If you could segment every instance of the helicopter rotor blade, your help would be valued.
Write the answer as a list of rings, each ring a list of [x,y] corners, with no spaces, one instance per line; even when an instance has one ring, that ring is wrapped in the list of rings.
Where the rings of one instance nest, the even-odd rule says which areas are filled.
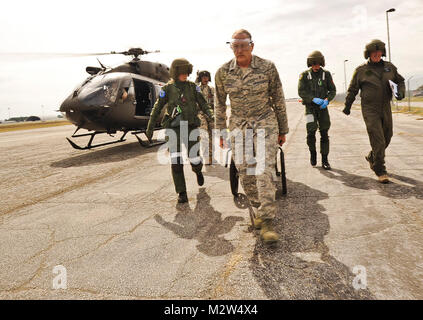
[[[58,53],[36,52],[0,52],[0,56],[8,56],[12,57],[29,58],[27,59],[36,58],[42,58],[40,59],[47,58],[62,58],[77,57],[94,56],[109,55],[112,53]]]
[[[150,51],[146,51],[140,48],[132,48],[128,50],[120,52],[113,51],[109,52],[87,53],[67,52],[59,53],[61,52],[0,52],[0,56],[7,56],[14,57],[29,58],[29,59],[33,58],[37,59],[38,58],[54,58],[58,57],[60,58],[79,57],[92,56],[113,55],[117,54],[128,55],[142,55],[152,53],[159,53],[161,50]]]

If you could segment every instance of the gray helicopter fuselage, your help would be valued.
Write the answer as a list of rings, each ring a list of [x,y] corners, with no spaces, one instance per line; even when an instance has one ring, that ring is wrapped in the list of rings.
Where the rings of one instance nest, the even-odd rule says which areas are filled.
[[[147,126],[151,111],[161,88],[169,79],[168,67],[162,64],[145,61],[133,61],[109,70],[102,70],[90,76],[67,97],[60,107],[60,111],[65,114],[66,118],[79,128],[83,128],[89,130],[110,132],[144,130]],[[160,126],[159,120],[156,127]]]

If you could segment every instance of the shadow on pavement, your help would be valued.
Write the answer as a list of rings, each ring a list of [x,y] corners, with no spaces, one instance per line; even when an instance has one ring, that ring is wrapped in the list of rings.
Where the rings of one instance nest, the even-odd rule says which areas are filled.
[[[330,255],[329,250],[324,241],[324,237],[328,234],[330,227],[328,217],[324,214],[325,209],[318,201],[328,199],[328,194],[311,188],[304,184],[287,180],[288,190],[288,195],[278,202],[279,207],[277,216],[275,218],[275,229],[281,237],[279,243],[274,247],[268,247],[263,244],[257,234],[257,240],[250,263],[250,269],[266,296],[270,299],[375,299],[369,290],[354,290],[353,281],[356,276],[349,268]]]
[[[104,147],[104,149],[96,150],[81,150],[79,155],[53,162],[49,165],[52,167],[66,168],[73,167],[81,167],[89,165],[107,163],[123,161],[133,158],[139,155],[157,151],[159,147],[145,148],[141,147],[138,142],[133,142],[135,143],[130,143],[112,147]]]
[[[203,172],[204,176],[212,177],[216,177],[226,181],[229,181],[229,168],[226,168],[220,164],[215,164],[211,165],[203,166]]]
[[[375,179],[370,178],[349,173],[339,169],[333,169],[329,171],[319,169],[320,173],[329,178],[337,180],[349,187],[364,190],[376,190],[380,195],[391,198],[398,199],[406,199],[413,196],[419,199],[423,199],[423,182],[411,178],[389,173],[388,176],[405,184],[400,184],[393,181],[387,184],[381,184]]]
[[[233,251],[234,247],[230,241],[224,239],[223,235],[231,231],[238,221],[243,221],[243,218],[235,216],[225,217],[222,221],[222,214],[214,209],[210,204],[210,197],[205,190],[205,188],[200,188],[197,197],[197,201],[195,209],[191,210],[189,204],[177,205],[177,212],[173,223],[166,221],[158,214],[154,217],[157,222],[173,232],[179,237],[186,239],[196,239],[199,243],[196,248],[201,252],[209,256],[220,256],[225,255]]]

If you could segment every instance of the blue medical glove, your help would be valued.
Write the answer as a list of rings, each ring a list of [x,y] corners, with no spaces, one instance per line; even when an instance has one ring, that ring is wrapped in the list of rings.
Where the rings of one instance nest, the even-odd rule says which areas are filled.
[[[328,100],[324,100],[323,104],[320,106],[320,109],[324,109],[327,108],[327,107],[329,103],[329,101]]]
[[[324,100],[320,98],[313,98],[313,100],[312,100],[315,104],[320,105],[322,105],[324,102]]]

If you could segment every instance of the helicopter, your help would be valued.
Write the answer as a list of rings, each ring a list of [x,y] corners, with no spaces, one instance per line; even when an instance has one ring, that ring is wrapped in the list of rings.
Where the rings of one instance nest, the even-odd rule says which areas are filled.
[[[113,68],[105,66],[97,59],[101,67],[86,67],[86,71],[90,76],[74,89],[61,105],[59,111],[63,113],[69,121],[77,127],[71,137],[65,137],[72,147],[79,150],[85,150],[116,143],[124,142],[126,136],[129,132],[135,136],[142,147],[150,147],[165,143],[165,141],[143,141],[139,135],[145,133],[153,106],[163,85],[169,80],[169,67],[165,64],[141,60],[139,56],[160,51],[146,51],[140,48],[132,48],[126,51],[92,54],[93,55],[120,54],[134,57],[131,61]],[[113,141],[97,144],[93,144],[94,137],[100,134],[108,134],[113,137],[118,131],[122,132],[121,138]],[[72,139],[90,136],[87,146],[81,146],[75,143]],[[160,125],[164,113],[163,111],[153,130],[163,129]],[[88,133],[77,134],[80,129],[87,129]]]

